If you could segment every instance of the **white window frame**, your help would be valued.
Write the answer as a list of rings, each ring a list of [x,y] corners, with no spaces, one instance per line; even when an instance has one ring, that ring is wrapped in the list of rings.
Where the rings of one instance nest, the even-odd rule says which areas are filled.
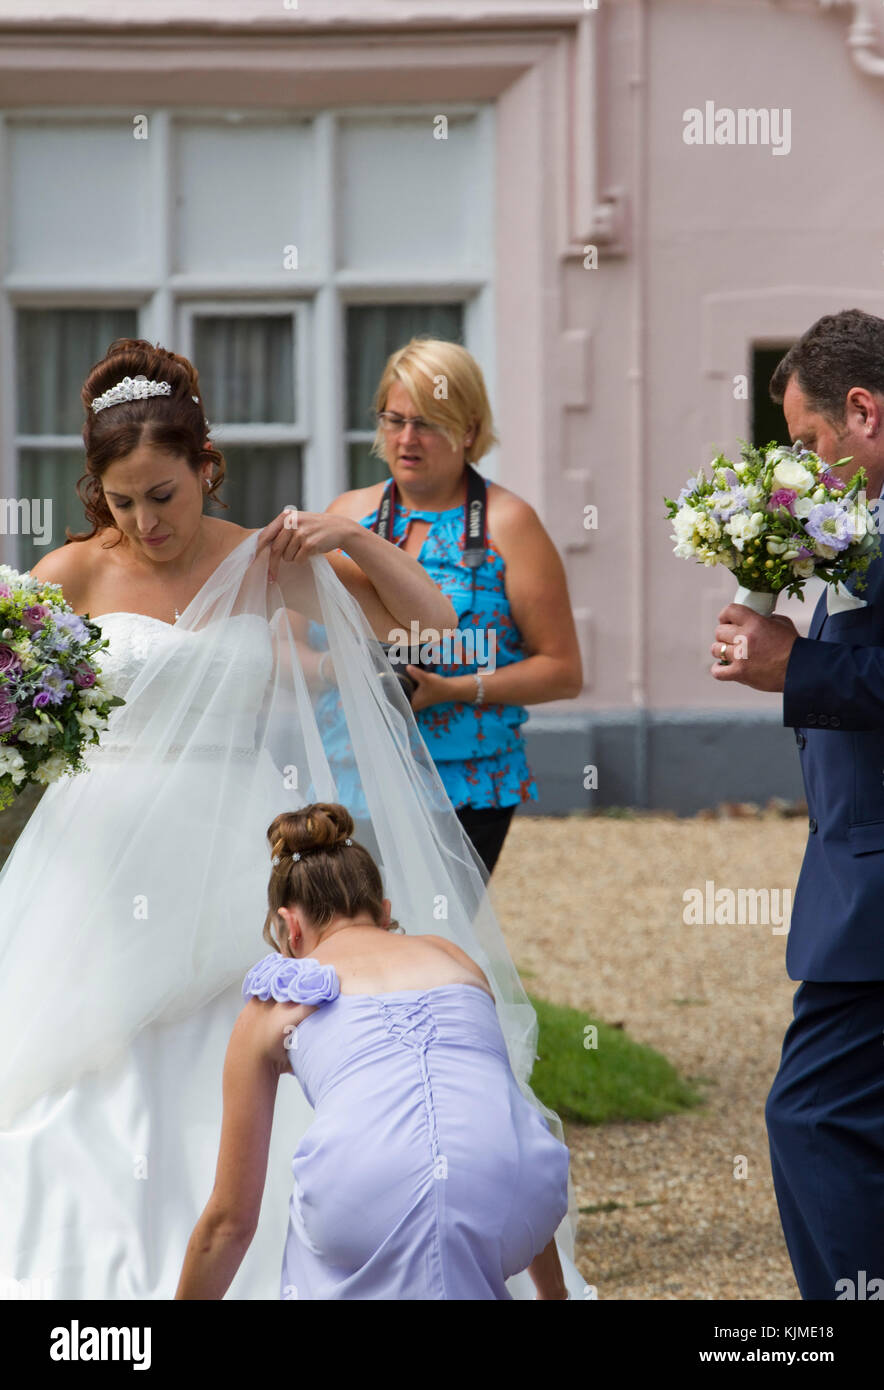
[[[290,317],[293,327],[292,360],[292,387],[295,404],[295,417],[291,423],[276,422],[263,424],[241,422],[237,423],[210,420],[210,432],[220,446],[277,445],[296,445],[302,448],[308,443],[311,434],[310,385],[309,363],[311,359],[309,347],[311,329],[309,304],[305,300],[271,301],[215,298],[181,301],[178,305],[179,337],[184,355],[193,361],[194,319],[206,316],[230,318],[245,317]]]

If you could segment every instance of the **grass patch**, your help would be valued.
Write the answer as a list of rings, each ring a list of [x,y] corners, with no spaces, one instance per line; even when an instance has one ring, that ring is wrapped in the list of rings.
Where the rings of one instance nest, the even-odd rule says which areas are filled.
[[[684,1079],[661,1053],[630,1038],[625,1030],[596,1021],[580,1011],[528,995],[537,1014],[539,1031],[538,1056],[531,1077],[531,1086],[538,1098],[567,1122],[586,1124],[654,1120],[704,1105],[704,1098]],[[597,1028],[597,1047],[586,1048],[584,1044],[589,1024]]]

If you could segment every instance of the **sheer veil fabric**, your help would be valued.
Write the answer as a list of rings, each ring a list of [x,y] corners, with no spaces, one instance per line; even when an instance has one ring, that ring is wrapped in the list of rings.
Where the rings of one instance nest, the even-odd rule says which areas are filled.
[[[145,1026],[186,1019],[228,989],[269,949],[262,938],[270,863],[265,831],[275,814],[318,800],[342,800],[313,707],[320,690],[310,684],[302,659],[311,619],[325,625],[330,656],[324,674],[339,687],[347,735],[347,802],[356,822],[356,837],[377,857],[394,915],[408,932],[447,936],[478,961],[491,982],[515,1077],[561,1139],[559,1118],[539,1102],[527,1086],[536,1049],[536,1022],[486,892],[484,871],[460,825],[397,682],[364,615],[323,555],[301,564],[281,564],[277,583],[268,584],[268,553],[251,533],[225,558],[174,625],[141,616],[142,646],[100,746],[89,750],[89,770],[48,788],[0,876],[0,1129],[7,1129],[39,1096],[74,1084],[118,1060]],[[584,1285],[572,1263],[576,1208],[571,1192],[569,1214],[556,1236],[573,1293]],[[108,679],[115,677],[113,641],[104,654]]]

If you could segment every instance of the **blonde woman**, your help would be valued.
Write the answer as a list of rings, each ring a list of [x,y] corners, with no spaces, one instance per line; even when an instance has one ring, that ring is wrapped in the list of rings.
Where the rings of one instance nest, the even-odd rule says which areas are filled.
[[[405,553],[414,556],[456,608],[460,636],[430,669],[410,663],[405,667],[417,723],[460,820],[490,874],[518,804],[538,797],[520,733],[529,705],[578,696],[582,687],[582,666],[563,565],[554,544],[532,507],[504,486],[484,480],[475,468],[496,440],[488,397],[480,365],[462,345],[417,337],[389,357],[376,392],[377,433],[373,449],[389,466],[390,480],[340,495],[327,509],[384,536]],[[326,723],[333,724],[335,695],[327,695]]]

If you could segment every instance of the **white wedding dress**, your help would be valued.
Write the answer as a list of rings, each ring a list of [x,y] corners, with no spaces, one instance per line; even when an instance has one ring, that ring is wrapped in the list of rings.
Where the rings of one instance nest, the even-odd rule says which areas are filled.
[[[293,640],[279,617],[309,610],[303,585],[325,620],[366,803],[356,832],[381,862],[394,913],[409,931],[433,931],[458,941],[489,973],[517,1077],[525,1090],[535,1042],[518,981],[453,813],[440,798],[428,755],[415,772],[414,720],[398,696],[377,698],[383,662],[355,605],[325,560],[311,562],[278,602],[267,598],[265,554],[255,560],[254,533],[223,564],[174,626],[135,612],[108,613],[96,619],[111,644],[103,654],[103,676],[128,703],[112,712],[109,730],[87,754],[89,771],[49,786],[19,838],[0,877],[0,1296],[90,1299],[168,1299],[174,1295],[189,1235],[211,1192],[220,1138],[222,1068],[246,970],[268,952],[262,933],[270,866],[265,831],[276,814],[311,800],[336,800]],[[227,1297],[277,1300],[291,1194],[291,1157],[313,1114],[293,1077],[280,1081],[259,1227]],[[572,1263],[573,1211],[557,1237],[572,1297],[583,1297],[584,1282]],[[533,1287],[524,1273],[508,1283],[514,1298],[533,1298]],[[449,916],[429,910],[444,894]]]

